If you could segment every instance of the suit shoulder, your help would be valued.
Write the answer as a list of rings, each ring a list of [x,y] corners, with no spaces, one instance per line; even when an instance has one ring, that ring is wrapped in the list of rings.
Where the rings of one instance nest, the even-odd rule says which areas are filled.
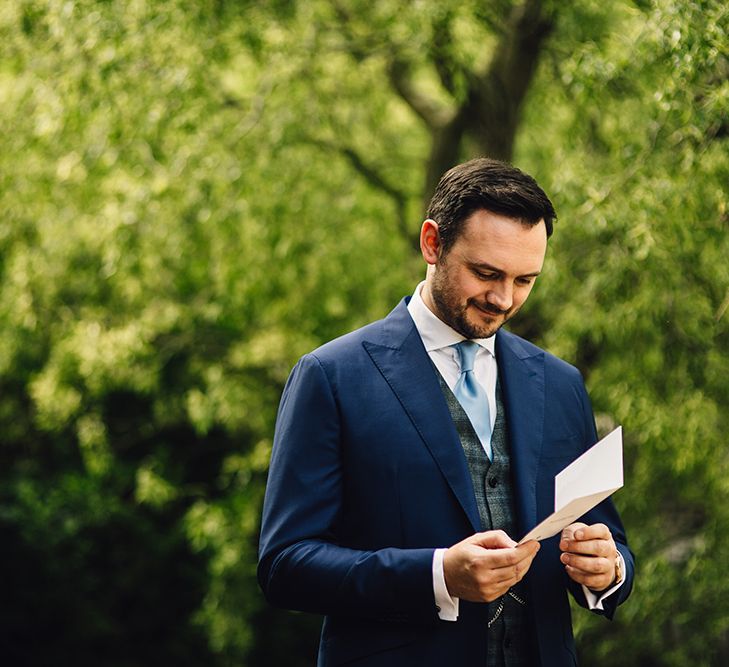
[[[383,320],[378,320],[353,331],[349,332],[327,342],[315,349],[306,356],[310,355],[316,358],[321,364],[326,365],[348,359],[361,353],[363,349],[362,345],[365,340],[369,340],[376,339],[381,331]]]
[[[369,342],[386,346],[393,346],[397,347],[416,329],[407,309],[408,297],[402,299],[394,309],[383,318],[370,323],[334,339],[322,345],[310,353],[325,365],[331,362],[340,362],[362,354],[363,350],[363,343]]]

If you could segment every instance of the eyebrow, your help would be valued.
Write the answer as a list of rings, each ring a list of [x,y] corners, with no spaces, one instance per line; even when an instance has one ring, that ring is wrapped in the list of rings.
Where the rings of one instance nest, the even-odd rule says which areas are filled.
[[[501,269],[485,262],[473,262],[467,261],[467,262],[471,268],[481,270],[486,270],[501,274],[503,274],[506,272]],[[540,275],[541,271],[534,272],[521,274],[517,277],[536,277]]]

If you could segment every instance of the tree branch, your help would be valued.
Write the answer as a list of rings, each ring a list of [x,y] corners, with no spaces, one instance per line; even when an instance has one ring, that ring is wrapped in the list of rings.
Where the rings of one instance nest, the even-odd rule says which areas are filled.
[[[393,57],[388,65],[388,74],[392,87],[403,100],[423,121],[432,132],[442,126],[448,121],[450,115],[447,109],[440,105],[433,99],[425,95],[414,86],[411,78],[410,65],[401,58]]]
[[[498,79],[500,84],[513,102],[520,104],[531,82],[544,41],[553,28],[553,19],[544,14],[541,0],[527,0],[522,4],[513,9],[509,18],[506,30],[496,49],[486,74],[486,78]]]
[[[444,88],[454,97],[458,95],[457,84],[457,73],[462,69],[457,61],[452,56],[451,50],[453,41],[451,29],[452,11],[447,11],[435,19],[432,26],[433,32],[429,50],[434,67]]]
[[[456,163],[460,155],[460,150],[463,137],[468,125],[466,117],[467,111],[466,107],[461,107],[448,123],[437,129],[432,133],[431,151],[427,162],[423,198],[423,210],[426,211],[429,201],[442,174]]]
[[[511,10],[492,58],[484,72],[465,72],[466,84],[466,98],[448,122],[433,132],[433,142],[426,177],[424,195],[425,201],[436,186],[439,176],[460,158],[460,148],[466,134],[473,138],[480,153],[507,161],[511,159],[521,105],[533,77],[543,44],[553,25],[551,18],[544,15],[541,0],[525,0]]]
[[[353,147],[342,145],[330,141],[307,137],[303,140],[322,149],[336,152],[343,156],[356,171],[372,186],[390,197],[395,205],[398,230],[403,238],[412,246],[416,241],[415,236],[409,232],[407,221],[407,210],[408,193],[389,183],[373,165],[367,163]]]
[[[346,41],[346,50],[356,61],[361,62],[370,56],[377,48],[377,43],[371,39],[364,39],[360,36],[356,35],[353,29],[354,20],[349,10],[343,6],[341,2],[334,0],[330,2],[338,21],[339,28]]]

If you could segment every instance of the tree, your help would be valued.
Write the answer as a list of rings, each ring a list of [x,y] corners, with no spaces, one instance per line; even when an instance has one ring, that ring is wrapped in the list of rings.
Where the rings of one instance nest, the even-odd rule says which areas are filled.
[[[626,489],[616,496],[638,555],[638,589],[612,626],[576,614],[581,651],[589,664],[610,664],[619,643],[623,664],[722,664],[727,648],[725,576],[726,488],[727,302],[727,10],[718,1],[614,3],[412,3],[317,0],[308,3],[50,2],[23,0],[0,9],[0,29],[6,56],[0,69],[1,94],[0,347],[0,522],[9,577],[0,650],[18,665],[66,660],[81,664],[258,664],[297,658],[310,665],[318,620],[269,611],[258,594],[254,573],[258,520],[278,396],[294,359],[323,341],[385,314],[423,273],[411,244],[433,176],[451,161],[483,152],[509,156],[544,183],[560,214],[544,276],[515,327],[582,368],[603,428],[621,421],[626,429]],[[50,631],[44,644],[32,640],[39,618]]]
[[[553,79],[545,78],[534,94],[532,112],[551,104],[548,133],[535,117],[527,117],[520,145],[525,159],[555,165],[548,188],[555,196],[561,216],[552,244],[553,261],[536,297],[546,347],[576,362],[586,375],[603,430],[622,422],[626,433],[626,488],[616,495],[639,559],[636,592],[611,626],[577,615],[580,649],[586,664],[607,664],[619,649],[624,665],[718,665],[726,662],[727,632],[724,582],[727,460],[725,450],[727,378],[727,297],[729,290],[727,216],[727,73],[727,8],[719,2],[689,3],[654,2],[642,9],[623,6],[618,28],[599,49],[587,43],[552,66]]]
[[[374,53],[384,53],[384,63],[392,88],[423,123],[428,134],[430,147],[426,165],[423,196],[427,201],[441,175],[464,156],[466,139],[472,142],[468,150],[508,161],[512,158],[514,141],[524,98],[531,82],[545,41],[553,26],[553,19],[540,0],[528,0],[522,3],[501,2],[486,8],[482,3],[438,3],[427,8],[426,17],[420,20],[412,33],[398,39],[391,31],[402,8],[396,3],[379,5],[386,8],[374,26],[361,8],[359,17],[341,1],[332,3],[338,20],[337,27],[347,39],[344,48],[360,62]],[[456,26],[459,21],[468,22],[476,33],[465,45]],[[418,80],[437,77],[440,95]],[[484,41],[491,46],[487,58],[481,52]],[[413,45],[412,34],[417,36]]]

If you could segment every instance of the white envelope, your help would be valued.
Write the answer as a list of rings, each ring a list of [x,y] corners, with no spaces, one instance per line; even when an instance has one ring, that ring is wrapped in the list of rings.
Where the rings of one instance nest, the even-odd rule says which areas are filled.
[[[520,544],[532,539],[540,540],[553,536],[623,486],[623,454],[622,427],[619,426],[561,471],[555,478],[555,512],[530,531],[520,540]]]

